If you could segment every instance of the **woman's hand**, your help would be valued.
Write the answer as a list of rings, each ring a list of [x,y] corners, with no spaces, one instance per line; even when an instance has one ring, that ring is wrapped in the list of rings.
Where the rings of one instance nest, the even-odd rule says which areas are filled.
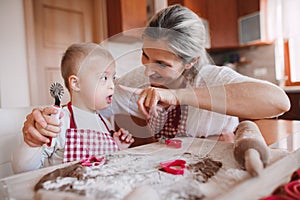
[[[33,147],[38,147],[50,141],[48,137],[57,137],[57,136],[60,132],[60,120],[50,116],[52,114],[56,114],[57,112],[56,108],[51,107],[47,107],[43,109],[43,110],[39,108],[34,108],[31,113],[27,115],[26,120],[24,123],[23,129],[22,129],[24,141],[30,146]],[[63,115],[64,114],[60,114],[60,119]]]
[[[153,87],[149,87],[144,89],[128,87],[127,86],[119,85],[120,88],[126,91],[139,95],[139,99],[137,103],[140,111],[149,119],[150,118],[149,111],[150,110],[152,110],[155,114],[156,112],[157,105],[167,106],[172,105],[178,105],[178,100],[175,94],[175,90],[170,89],[166,89]]]
[[[122,128],[120,129],[116,132],[113,135],[113,137],[115,141],[120,149],[121,150],[128,148],[134,141],[134,140],[131,134],[126,130]]]

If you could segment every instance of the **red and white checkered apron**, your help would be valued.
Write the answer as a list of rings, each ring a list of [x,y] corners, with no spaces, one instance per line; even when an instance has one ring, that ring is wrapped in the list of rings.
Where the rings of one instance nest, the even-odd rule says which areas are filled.
[[[68,107],[70,114],[70,127],[71,128],[67,129],[64,156],[63,162],[69,162],[84,159],[94,155],[98,156],[99,155],[106,154],[118,151],[119,149],[117,145],[110,134],[110,131],[107,125],[99,113],[100,118],[106,127],[108,131],[108,133],[99,132],[94,130],[81,129],[77,129],[77,127],[74,120],[72,107],[69,101]]]
[[[177,135],[178,136],[185,136],[187,135],[186,130],[186,124],[188,113],[188,106],[186,105],[178,105],[176,106],[170,106],[167,110],[161,109],[157,109],[157,113],[158,115],[159,116],[155,117],[153,112],[150,112],[150,120],[148,121],[148,125],[153,133],[155,137],[157,139],[163,136],[169,138],[173,138]]]

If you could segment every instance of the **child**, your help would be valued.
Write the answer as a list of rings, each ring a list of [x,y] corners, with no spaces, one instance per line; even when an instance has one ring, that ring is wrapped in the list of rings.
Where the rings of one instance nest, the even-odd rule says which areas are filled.
[[[67,106],[62,108],[63,116],[62,120],[61,132],[56,138],[52,138],[51,146],[44,145],[39,151],[36,151],[26,158],[19,158],[13,162],[21,162],[20,167],[24,169],[16,171],[26,171],[50,165],[84,159],[90,156],[110,153],[121,149],[128,148],[134,141],[131,134],[121,128],[118,132],[111,131],[109,122],[95,111],[105,109],[111,104],[114,91],[115,63],[110,53],[98,45],[91,43],[81,43],[71,45],[67,50],[64,55],[61,62],[61,71],[66,87],[69,91],[71,99]],[[29,146],[26,150],[30,151]]]

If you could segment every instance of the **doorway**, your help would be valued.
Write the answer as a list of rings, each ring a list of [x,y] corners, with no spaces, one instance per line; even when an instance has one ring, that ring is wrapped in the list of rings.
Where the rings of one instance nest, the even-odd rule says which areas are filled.
[[[106,5],[106,0],[24,0],[24,7],[26,31],[27,49],[29,77],[30,93],[30,105],[46,105],[53,104],[54,101],[49,92],[50,85],[54,82],[59,82],[64,86],[60,71],[60,62],[64,52],[71,43],[84,42],[92,42],[99,43],[107,38]],[[70,98],[65,87],[65,93],[62,99],[63,104],[67,103]]]

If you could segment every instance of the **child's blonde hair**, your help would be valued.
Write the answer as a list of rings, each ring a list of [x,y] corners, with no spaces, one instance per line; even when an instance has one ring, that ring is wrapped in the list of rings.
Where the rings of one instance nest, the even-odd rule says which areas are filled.
[[[83,65],[86,60],[87,59],[91,57],[91,55],[98,55],[108,60],[112,60],[113,62],[113,58],[111,54],[105,49],[98,44],[92,43],[75,43],[68,47],[68,48],[64,54],[62,59],[61,62],[61,72],[66,88],[70,91],[69,81],[68,80],[71,75],[75,75],[77,76],[81,66]]]

